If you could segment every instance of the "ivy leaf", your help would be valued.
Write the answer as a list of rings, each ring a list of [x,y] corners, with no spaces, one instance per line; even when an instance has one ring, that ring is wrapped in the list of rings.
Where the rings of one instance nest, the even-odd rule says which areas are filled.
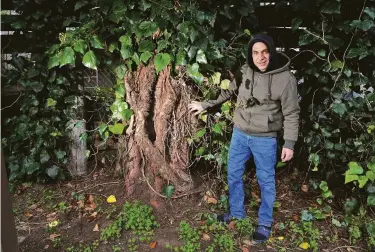
[[[102,38],[100,38],[96,35],[92,36],[90,39],[90,43],[93,48],[102,49],[104,49],[103,43],[101,39]]]
[[[206,131],[206,129],[202,128],[204,129],[202,129],[195,133],[194,138],[194,139],[198,139],[205,135]]]
[[[176,56],[176,65],[186,65],[187,63],[185,57],[185,52],[183,50],[179,50]]]
[[[103,136],[103,135],[107,128],[107,124],[103,123],[101,123],[98,128],[98,130],[101,136]]]
[[[148,52],[146,51],[150,52],[154,50],[155,49],[155,45],[152,41],[148,40],[142,40],[139,45],[138,51],[141,52]]]
[[[346,201],[344,205],[344,209],[347,214],[348,212],[348,214],[352,212],[357,208],[358,204],[358,203],[357,199],[353,198],[348,198],[350,199],[346,199]]]
[[[196,63],[192,64],[194,65],[188,65],[187,68],[187,74],[194,82],[198,84],[202,84],[204,80],[204,76],[198,71],[199,69],[199,65]]]
[[[340,10],[341,6],[340,2],[336,1],[328,1],[322,6],[321,11],[322,13],[331,14],[340,14]]]
[[[363,173],[363,168],[356,162],[351,162],[347,165],[349,166],[349,170],[346,171],[346,174],[355,175],[359,175]]]
[[[128,121],[130,121],[131,118],[134,113],[135,112],[131,109],[126,109],[121,112],[121,113],[123,120]]]
[[[117,42],[113,42],[109,45],[108,50],[108,51],[112,53],[116,50],[119,50]]]
[[[307,210],[303,210],[301,214],[301,220],[304,221],[310,221],[314,220],[314,218],[312,214]]]
[[[359,56],[359,58],[360,60],[365,57],[369,55],[370,55],[370,53],[366,48],[362,47],[358,48],[351,48],[346,56],[348,58],[354,58]]]
[[[123,79],[124,75],[125,77],[126,69],[124,65],[120,65],[115,69],[116,77],[119,79]]]
[[[141,55],[140,60],[146,64],[151,57],[152,57],[152,53],[147,51],[148,52],[143,52]]]
[[[48,98],[47,101],[47,107],[54,107],[56,105],[57,101],[51,98]]]
[[[372,182],[374,182],[375,180],[375,173],[372,171],[367,171],[366,173],[366,177]]]
[[[166,47],[167,49],[168,43],[166,40],[162,40],[158,42],[158,44],[157,51],[159,52],[165,49]]]
[[[74,50],[70,47],[65,47],[67,48],[64,48],[60,55],[60,67],[65,65],[68,64],[74,64],[75,62],[75,54]]]
[[[196,60],[199,64],[200,63],[207,64],[207,59],[204,53],[200,48],[197,53]]]
[[[40,157],[40,161],[42,164],[48,162],[50,160],[50,156],[46,151],[42,151],[44,152],[41,152]]]
[[[223,135],[222,125],[219,123],[217,123],[213,125],[212,130],[214,132],[220,135]]]
[[[119,40],[121,42],[122,46],[130,46],[128,47],[132,46],[132,42],[130,37],[126,35],[124,35],[120,37]]]
[[[164,53],[160,53],[156,55],[154,59],[155,68],[158,73],[164,69],[170,62],[171,59],[169,54]]]
[[[364,13],[365,13],[373,19],[375,19],[375,8],[373,7],[367,7],[364,9]]]
[[[55,154],[57,159],[60,160],[62,160],[64,157],[65,159],[66,153],[67,152],[59,150],[55,150]]]
[[[347,110],[346,105],[343,103],[333,103],[332,108],[333,111],[341,116],[343,116]]]
[[[140,63],[140,60],[139,55],[135,52],[132,57],[132,60],[136,63],[137,67]]]
[[[359,184],[359,186],[358,184],[359,188],[363,188],[367,182],[368,180],[367,176],[360,176],[358,180]]]
[[[43,90],[44,85],[40,82],[34,81],[35,82],[31,82],[30,85],[30,86],[34,91],[35,92],[37,93]]]
[[[375,194],[370,194],[367,199],[367,205],[370,206],[375,206]]]
[[[85,66],[88,68],[96,70],[97,68],[97,59],[95,53],[93,51],[89,50],[84,56],[82,62],[84,65]]]
[[[215,72],[209,79],[209,83],[214,84],[212,85],[216,85],[220,84],[221,74],[220,72]]]
[[[76,11],[83,7],[84,6],[88,4],[88,2],[86,1],[79,1],[75,3],[74,11],[75,10]]]
[[[52,178],[53,179],[55,179],[57,176],[59,172],[59,167],[55,165],[52,166],[47,169],[47,172],[48,176]]]
[[[287,165],[286,163],[279,161],[276,166],[276,168],[281,168]]]
[[[167,185],[169,186],[164,186],[163,189],[163,194],[169,199],[170,199],[175,191],[175,187],[172,185]]]
[[[337,227],[342,227],[341,223],[336,219],[334,218],[332,218],[332,224],[336,226]]]
[[[127,46],[122,46],[120,51],[121,55],[124,60],[130,58],[132,56],[133,52],[132,48]]]
[[[48,69],[50,69],[54,67],[59,66],[60,62],[59,56],[57,55],[53,55],[53,56],[49,58],[48,65]]]
[[[362,20],[364,21],[358,20],[353,20],[351,24],[350,24],[352,28],[357,28],[363,31],[367,31],[373,27],[374,27],[374,22],[371,20]]]
[[[125,125],[120,123],[118,123],[114,125],[109,125],[109,127],[108,127],[110,132],[112,132],[114,134],[120,135],[122,134],[125,127]]]
[[[294,31],[298,30],[298,29],[302,23],[302,19],[298,18],[294,18],[292,21],[292,31]]]
[[[75,41],[74,40],[73,47],[74,51],[81,53],[83,55],[86,49],[87,49],[87,45],[84,40],[80,39]]]
[[[141,11],[145,11],[151,7],[151,4],[146,2],[146,0],[141,0],[140,5],[140,9]]]
[[[226,79],[225,79],[223,80],[222,80],[220,85],[221,89],[227,90],[228,89],[229,89],[230,80]]]

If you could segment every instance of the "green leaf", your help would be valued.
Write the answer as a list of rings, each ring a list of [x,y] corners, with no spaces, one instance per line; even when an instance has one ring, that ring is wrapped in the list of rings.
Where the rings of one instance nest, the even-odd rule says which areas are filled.
[[[163,190],[163,194],[169,199],[170,199],[175,191],[175,187],[172,185],[167,185],[169,186],[164,186]]]
[[[374,27],[374,22],[371,20],[362,20],[364,21],[358,20],[353,20],[350,25],[353,29],[357,28],[363,31],[367,31],[373,27]]]
[[[131,117],[134,113],[135,112],[131,109],[126,109],[121,112],[121,113],[123,120],[128,121],[130,121]]]
[[[220,85],[221,89],[225,89],[225,90],[229,89],[230,80],[226,79],[225,79],[223,80],[222,80]]]
[[[66,152],[64,151],[59,150],[55,150],[55,154],[57,159],[60,160],[64,159],[66,156]]]
[[[286,166],[286,163],[280,161],[278,162],[277,163],[276,168],[281,168]]]
[[[136,63],[137,67],[140,63],[140,59],[137,53],[135,52],[132,57],[132,60]]]
[[[75,4],[74,10],[76,11],[83,7],[84,6],[88,4],[88,2],[84,0],[82,1],[77,1]]]
[[[148,60],[152,57],[152,53],[150,52],[143,52],[141,55],[140,60],[146,64],[147,64]]]
[[[192,64],[194,65],[188,65],[187,68],[187,73],[188,77],[190,77],[194,82],[198,84],[202,84],[204,80],[204,76],[198,71],[199,69],[199,65],[196,63]]]
[[[344,208],[346,213],[350,213],[354,211],[357,208],[358,204],[358,203],[357,199],[353,198],[349,198],[351,199],[346,199],[346,201],[344,205]]]
[[[304,221],[310,221],[314,220],[314,218],[312,214],[307,210],[303,210],[301,213],[301,220]]]
[[[143,21],[138,27],[138,31],[137,29],[136,33],[138,37],[143,37],[141,36],[147,37],[153,35],[153,33],[157,31],[158,27],[156,23],[149,21]]]
[[[209,79],[209,83],[215,85],[216,85],[220,84],[221,74],[220,72],[215,72]]]
[[[47,101],[47,107],[54,107],[56,105],[57,101],[51,98],[48,98]]]
[[[340,2],[336,1],[328,1],[322,6],[321,11],[322,13],[331,14],[340,14],[340,10],[341,6]]]
[[[132,45],[132,42],[130,37],[126,35],[124,35],[120,37],[119,40],[121,42],[122,46],[129,47],[133,46]]]
[[[53,55],[53,56],[49,58],[48,65],[48,69],[51,69],[52,68],[60,65],[60,60],[58,55]]]
[[[84,153],[85,159],[88,159],[90,156],[90,152],[91,154],[90,150],[85,150]]]
[[[107,124],[103,123],[101,123],[98,128],[98,130],[101,136],[103,136],[103,135],[107,128]]]
[[[329,189],[326,181],[321,181],[320,185],[319,186],[320,189],[324,192],[328,191],[328,189]]]
[[[150,52],[154,50],[155,49],[155,45],[153,41],[147,40],[142,40],[139,45],[138,51],[141,52],[148,52],[146,51]]]
[[[199,34],[199,33],[192,25],[189,30],[189,36],[192,43],[194,43],[194,42]]]
[[[333,111],[341,116],[343,116],[347,110],[346,105],[343,103],[333,103],[332,105],[332,109]]]
[[[126,67],[124,65],[120,65],[115,68],[116,77],[119,79],[123,79],[126,73]]]
[[[351,162],[347,165],[349,166],[349,170],[346,171],[346,174],[351,175],[361,175],[363,172],[363,168],[356,162]]]
[[[114,134],[120,135],[122,134],[125,127],[125,125],[120,123],[118,123],[114,125],[109,125],[109,127],[108,127],[110,132],[112,132]]]
[[[204,129],[202,129],[195,133],[194,138],[194,139],[198,139],[205,135],[206,131],[206,129],[202,128]]]
[[[367,14],[367,15],[373,19],[375,19],[375,8],[373,7],[366,7],[363,12]]]
[[[199,49],[196,56],[196,60],[198,63],[207,64],[207,59],[204,53],[201,49]]]
[[[298,30],[298,29],[302,23],[303,20],[299,18],[294,18],[292,21],[292,31],[294,31]]]
[[[28,70],[27,74],[27,78],[30,79],[34,77],[39,75],[40,73],[40,71],[36,69],[32,68],[33,69]]]
[[[119,85],[116,89],[115,93],[116,99],[120,99],[120,101],[123,97],[124,99],[125,93],[125,89],[124,85]]]
[[[357,175],[345,175],[345,184],[349,183],[353,181],[355,181],[359,179],[359,176]]]
[[[104,49],[104,46],[102,41],[100,37],[96,35],[92,36],[90,39],[90,43],[93,48],[102,49]]]
[[[359,176],[358,183],[359,181],[359,188],[363,188],[364,187],[368,180],[367,176]]]
[[[43,90],[44,86],[41,82],[33,81],[35,82],[31,82],[30,85],[30,86],[34,91],[35,92],[37,93]]]
[[[375,173],[372,171],[367,171],[366,173],[366,177],[372,182],[374,182],[375,180]]]
[[[108,50],[108,51],[112,53],[116,50],[119,50],[118,45],[118,43],[117,42],[113,42],[109,45]]]
[[[87,67],[88,68],[96,70],[97,68],[97,59],[95,53],[93,51],[89,50],[84,56],[82,61],[83,65]]]
[[[50,156],[46,151],[42,151],[44,152],[41,152],[40,157],[40,161],[42,164],[48,162],[50,160]]]
[[[176,65],[186,65],[187,63],[185,57],[185,52],[183,50],[179,50],[176,56]]]
[[[59,167],[55,165],[52,166],[47,169],[47,172],[48,176],[52,178],[53,179],[55,179],[57,176],[59,172]]]
[[[74,51],[81,53],[83,55],[86,49],[87,49],[87,45],[84,40],[80,39],[75,41],[74,40],[73,47]]]
[[[212,131],[220,135],[223,135],[222,125],[219,123],[217,123],[212,126]]]
[[[371,54],[370,53],[365,47],[361,47],[359,48],[351,48],[346,56],[348,58],[352,58],[359,57],[360,60],[365,57]]]
[[[120,52],[122,57],[124,60],[130,58],[132,56],[133,52],[132,48],[127,46],[124,46],[124,44],[121,48]]]
[[[367,188],[367,192],[370,193],[375,193],[375,186],[369,184]]]
[[[169,43],[165,40],[162,40],[158,42],[158,44],[157,51],[160,52],[166,48],[167,48],[168,44]]]
[[[336,226],[337,227],[342,227],[341,223],[336,219],[334,218],[332,218],[332,224]]]
[[[375,194],[370,194],[367,199],[367,205],[370,206],[375,206]]]
[[[368,169],[374,172],[375,174],[375,163],[368,162],[367,165]]]
[[[169,54],[164,53],[160,53],[155,56],[154,61],[155,68],[158,73],[164,69],[170,62],[171,59]]]
[[[64,48],[60,55],[60,67],[69,64],[74,64],[75,62],[75,54],[74,50],[70,47],[65,47],[67,48]]]

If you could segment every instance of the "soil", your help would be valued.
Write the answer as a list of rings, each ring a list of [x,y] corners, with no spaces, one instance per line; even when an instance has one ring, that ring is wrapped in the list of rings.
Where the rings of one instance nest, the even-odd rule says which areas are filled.
[[[156,248],[150,248],[150,244],[140,244],[138,251],[172,251],[165,248],[168,243],[175,247],[183,244],[179,239],[178,228],[180,221],[184,220],[196,228],[201,225],[201,213],[214,213],[219,214],[225,211],[214,204],[208,204],[206,195],[208,190],[213,198],[219,199],[222,192],[217,185],[217,181],[197,173],[194,178],[200,189],[193,191],[189,195],[170,200],[155,196],[145,181],[140,181],[137,185],[133,197],[127,197],[124,188],[123,179],[115,177],[109,169],[102,169],[81,180],[69,181],[51,185],[25,184],[17,189],[16,193],[12,195],[16,224],[20,245],[20,251],[30,252],[51,251],[64,251],[71,247],[77,248],[92,243],[100,238],[100,231],[116,218],[117,214],[125,201],[132,202],[136,200],[153,207],[153,212],[160,227],[156,228],[153,240],[157,242]],[[271,243],[264,245],[248,245],[248,251],[277,251],[281,248],[285,248],[285,251],[302,251],[296,244],[289,242],[287,230],[281,229],[281,225],[291,221],[299,222],[302,210],[318,206],[316,202],[317,195],[307,187],[301,188],[304,174],[300,175],[288,168],[277,171],[277,200],[280,204],[276,209],[274,214],[275,224],[273,228],[273,237],[284,237],[283,242]],[[322,237],[319,242],[319,251],[368,251],[365,242],[361,240],[354,245],[350,245],[346,229],[336,227],[331,224],[331,217],[325,220],[315,222],[315,226],[319,227]],[[247,214],[256,221],[257,215],[257,206],[253,206],[255,201],[259,203],[259,190],[254,177],[254,172],[250,172],[250,183],[251,192],[247,200]],[[121,247],[121,251],[128,251],[127,242],[130,235],[129,231],[124,231],[119,239],[107,243],[100,241],[96,251],[113,251],[113,245]],[[59,219],[59,224],[54,233],[59,235],[60,240],[56,249],[45,227],[55,219]],[[114,204],[107,203],[106,198],[110,195],[115,195],[117,200]],[[71,194],[85,194],[85,200],[80,201]],[[332,214],[338,219],[343,217],[339,210],[334,210]],[[333,237],[337,234],[337,239],[332,242],[327,242],[326,237]],[[201,240],[202,248],[207,247],[211,243]],[[236,244],[242,244],[243,240],[251,240],[251,237],[244,237]],[[96,224],[99,228],[99,232],[93,231]],[[89,217],[96,212],[96,217]],[[239,247],[236,251],[242,251]],[[56,206],[60,203],[60,207]]]

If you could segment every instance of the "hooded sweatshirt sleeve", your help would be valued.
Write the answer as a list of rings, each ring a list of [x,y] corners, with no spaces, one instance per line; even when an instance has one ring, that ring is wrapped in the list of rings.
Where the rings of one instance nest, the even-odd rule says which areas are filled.
[[[290,149],[294,150],[294,145],[298,138],[299,118],[300,109],[299,105],[297,87],[297,83],[295,77],[291,75],[291,78],[288,84],[285,88],[281,96],[281,101],[282,111],[284,118],[284,147]]]
[[[204,109],[208,109],[218,105],[220,105],[229,100],[233,95],[237,94],[240,83],[241,85],[242,77],[242,72],[241,70],[237,70],[235,76],[235,77],[230,83],[228,89],[221,89],[221,92],[219,96],[216,100],[210,100],[202,103]]]

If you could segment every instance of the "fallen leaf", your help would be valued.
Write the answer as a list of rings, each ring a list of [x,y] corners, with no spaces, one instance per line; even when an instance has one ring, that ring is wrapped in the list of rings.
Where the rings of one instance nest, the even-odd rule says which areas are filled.
[[[200,226],[201,224],[202,226],[206,224],[206,221],[205,220],[201,220],[200,222]]]
[[[159,209],[160,205],[159,202],[158,202],[155,200],[151,200],[150,203],[154,208]]]
[[[110,195],[109,197],[108,195],[107,202],[110,203],[115,203],[116,201],[116,197],[114,195]]]
[[[93,230],[95,232],[99,232],[99,229],[98,224],[96,224]]]
[[[249,249],[247,247],[243,247],[241,248],[242,252],[249,252]]]
[[[97,212],[93,212],[90,216],[88,216],[89,221],[91,221],[95,220],[97,216]]]
[[[157,241],[154,241],[149,245],[150,249],[154,249],[156,246],[157,245]]]
[[[210,239],[210,236],[208,234],[204,233],[202,235],[202,240],[207,241],[211,240]]]
[[[84,208],[84,202],[81,200],[80,200],[77,202],[78,208]]]
[[[301,190],[304,192],[308,192],[308,185],[304,184],[301,186]]]
[[[157,39],[159,37],[160,33],[161,32],[159,28],[158,28],[156,32],[155,31],[152,37],[153,37],[153,40]]]
[[[37,206],[38,205],[34,204],[30,206],[29,209],[33,210],[37,208]]]
[[[280,236],[276,238],[280,241],[284,240],[284,237],[282,236]]]
[[[89,197],[87,201],[91,204],[94,204],[94,197],[91,195],[89,195]]]
[[[295,215],[292,217],[294,221],[299,221],[299,216],[297,215]]]
[[[54,238],[61,236],[61,234],[50,234],[50,239],[53,240],[54,240]]]
[[[31,213],[27,211],[25,214],[26,217],[32,217],[34,215],[31,214],[29,214]]]
[[[233,221],[231,221],[228,226],[229,226],[230,231],[231,230],[235,230],[235,222]]]
[[[304,242],[300,244],[299,247],[306,250],[309,248],[310,248],[310,244],[306,242]]]
[[[57,220],[55,220],[51,222],[47,225],[51,228],[54,227],[56,227],[59,223],[59,221]]]
[[[216,199],[212,197],[208,197],[207,202],[209,204],[217,204],[217,200]]]
[[[47,245],[44,246],[44,249],[48,249],[49,247],[48,243]]]
[[[47,215],[46,216],[48,222],[50,222],[56,219],[56,212],[52,212],[54,213],[51,213]]]

